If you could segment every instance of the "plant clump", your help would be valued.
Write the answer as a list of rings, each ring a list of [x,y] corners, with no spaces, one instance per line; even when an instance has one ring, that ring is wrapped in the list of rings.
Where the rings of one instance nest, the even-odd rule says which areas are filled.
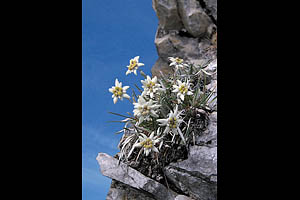
[[[217,98],[211,98],[214,90],[206,90],[207,78],[213,74],[207,73],[204,69],[208,63],[198,66],[178,58],[169,57],[170,61],[170,67],[174,69],[174,74],[167,77],[161,73],[161,78],[153,77],[152,78],[140,70],[140,74],[145,80],[141,80],[142,88],[135,84],[139,94],[133,90],[131,98],[126,92],[129,86],[122,87],[122,83],[116,79],[115,86],[108,90],[113,93],[112,97],[115,104],[119,98],[123,101],[123,97],[129,100],[133,105],[133,114],[129,113],[127,115],[112,113],[125,118],[119,122],[125,123],[123,129],[118,132],[123,134],[118,146],[120,150],[116,157],[123,162],[136,169],[145,175],[158,181],[164,183],[163,167],[170,163],[186,159],[189,146],[195,144],[195,136],[201,134],[206,128],[208,124],[208,114],[214,109],[208,106]],[[139,62],[139,56],[131,60],[126,75],[132,72],[137,75],[136,71],[145,64]]]

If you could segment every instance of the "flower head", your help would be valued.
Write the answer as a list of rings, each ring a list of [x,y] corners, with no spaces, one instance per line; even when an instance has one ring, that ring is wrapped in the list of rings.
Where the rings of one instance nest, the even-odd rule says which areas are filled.
[[[137,74],[137,72],[136,72],[138,68],[139,67],[144,65],[143,63],[139,63],[139,56],[137,56],[132,59],[130,59],[130,64],[126,67],[128,67],[128,69],[126,73],[127,76],[130,72],[131,74],[133,71],[136,76]]]
[[[137,103],[133,103],[135,108],[133,111],[135,116],[139,118],[139,124],[143,122],[145,120],[149,120],[149,117],[152,116],[157,118],[158,116],[155,110],[161,105],[154,104],[154,103],[151,99],[148,101],[147,101],[141,96],[140,96]]]
[[[148,77],[144,80],[141,80],[141,82],[143,85],[144,90],[142,96],[146,95],[150,95],[150,98],[153,98],[155,93],[158,91],[162,91],[164,89],[160,87],[162,86],[161,85],[157,83],[157,79],[156,75],[155,77],[151,79],[150,76],[146,76]]]
[[[139,142],[134,145],[133,148],[134,149],[136,147],[140,148],[142,147],[145,154],[146,154],[147,157],[151,151],[157,152],[157,153],[159,152],[155,145],[160,142],[160,138],[157,138],[160,136],[154,136],[155,132],[152,132],[150,136],[148,138],[145,134],[141,133],[139,134],[142,136],[139,136]],[[129,157],[132,152],[130,152],[128,157]]]
[[[178,70],[180,68],[184,68],[184,66],[189,66],[183,62],[185,61],[184,60],[177,57],[175,58],[173,57],[169,57],[169,58],[171,62],[169,66],[175,66],[176,70]]]
[[[113,93],[112,97],[113,99],[114,104],[116,103],[118,99],[124,100],[122,99],[124,98],[130,99],[130,97],[127,93],[126,95],[126,91],[129,87],[130,86],[126,86],[122,87],[122,83],[117,80],[119,79],[116,79],[115,82],[115,86],[114,86],[111,88],[109,88],[109,92]]]
[[[164,133],[167,133],[172,132],[174,135],[172,140],[174,139],[175,135],[179,134],[184,142],[185,142],[184,136],[183,135],[179,127],[180,125],[183,121],[180,116],[182,112],[183,111],[178,112],[178,105],[176,105],[174,112],[172,111],[168,114],[168,118],[164,119],[157,119],[157,120],[160,124],[160,126],[166,126]]]
[[[177,98],[180,98],[183,102],[184,100],[184,96],[186,95],[190,95],[194,94],[190,91],[189,92],[190,84],[188,79],[186,82],[182,82],[179,80],[177,80],[177,84],[179,85],[173,85],[174,90],[172,92],[178,93],[177,94]]]

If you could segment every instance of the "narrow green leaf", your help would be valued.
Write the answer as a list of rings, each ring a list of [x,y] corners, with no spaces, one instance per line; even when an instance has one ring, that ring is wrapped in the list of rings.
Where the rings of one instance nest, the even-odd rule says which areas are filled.
[[[120,114],[112,112],[108,112],[108,113],[119,116],[127,118],[135,119],[129,116],[127,116]]]
[[[134,84],[136,88],[137,88],[140,93],[144,92],[135,84]]]

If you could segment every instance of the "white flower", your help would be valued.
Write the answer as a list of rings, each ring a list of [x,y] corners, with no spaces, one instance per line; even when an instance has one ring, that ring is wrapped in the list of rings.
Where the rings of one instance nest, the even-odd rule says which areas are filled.
[[[137,56],[132,59],[130,59],[130,65],[127,66],[128,68],[127,72],[126,73],[127,76],[128,74],[134,72],[135,75],[137,75],[137,72],[136,72],[138,68],[139,67],[144,65],[143,63],[139,63],[139,56]]]
[[[183,111],[178,112],[178,105],[176,105],[174,112],[170,111],[170,112],[167,119],[157,119],[158,122],[161,123],[160,126],[166,126],[164,133],[169,133],[170,131],[174,134],[173,137],[172,142],[174,139],[175,135],[179,134],[184,142],[185,144],[185,140],[183,135],[179,127],[180,125],[183,121],[180,116],[182,112]]]
[[[190,90],[189,92],[190,84],[188,79],[187,81],[182,83],[180,80],[177,80],[178,85],[173,85],[174,90],[172,92],[178,93],[177,94],[177,98],[180,98],[183,102],[184,100],[184,96],[187,95],[193,95],[193,94]]]
[[[114,86],[111,88],[109,88],[109,92],[113,93],[112,97],[113,99],[114,104],[116,103],[118,99],[124,100],[122,99],[124,98],[130,99],[130,97],[127,93],[126,95],[126,91],[129,87],[130,86],[126,86],[122,87],[122,83],[117,80],[119,79],[116,79],[115,82],[115,86]]]
[[[135,116],[139,118],[139,124],[146,120],[148,121],[150,116],[157,117],[155,118],[159,117],[157,114],[155,110],[161,105],[153,104],[154,102],[150,99],[149,101],[145,101],[145,99],[141,96],[140,96],[137,103],[133,103],[135,108],[133,111]]]
[[[141,82],[143,85],[144,90],[142,94],[142,96],[146,95],[150,95],[150,98],[153,98],[155,93],[158,91],[163,91],[163,88],[161,88],[161,85],[157,83],[157,79],[156,75],[155,77],[151,79],[150,76],[147,75],[147,78],[145,80],[141,80]]]
[[[176,70],[178,70],[180,68],[184,68],[184,66],[189,66],[186,64],[182,62],[184,62],[183,59],[177,58],[179,57],[173,58],[175,57],[170,57],[168,58],[172,61],[171,62],[169,66],[175,66]]]
[[[152,132],[150,136],[148,137],[142,133],[139,134],[142,136],[139,136],[138,143],[135,143],[132,148],[128,155],[128,157],[130,156],[134,149],[135,147],[140,148],[142,147],[145,154],[146,154],[147,157],[151,151],[157,152],[157,153],[159,152],[157,148],[155,146],[156,143],[160,142],[161,139],[157,137],[159,137],[160,136],[155,136],[154,138],[154,133],[156,132]]]

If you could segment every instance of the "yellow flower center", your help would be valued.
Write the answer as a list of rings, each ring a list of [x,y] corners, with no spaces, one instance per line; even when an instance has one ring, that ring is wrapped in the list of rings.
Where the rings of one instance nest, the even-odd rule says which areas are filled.
[[[146,105],[139,107],[139,109],[142,115],[146,115],[149,114],[149,110],[150,110],[148,106]]]
[[[176,63],[181,64],[183,61],[183,59],[181,59],[177,57],[176,56],[175,61]]]
[[[183,94],[187,92],[188,90],[187,86],[186,88],[185,85],[181,85],[179,89],[179,91]]]
[[[172,128],[176,128],[177,126],[177,119],[175,117],[171,117],[169,120],[169,127]]]
[[[133,70],[137,65],[137,61],[132,59],[131,61],[130,59],[130,64],[128,69],[131,70]]]
[[[123,95],[123,89],[120,87],[115,87],[113,91],[113,94],[117,97],[119,97]]]
[[[151,148],[153,145],[153,143],[151,139],[148,138],[141,143],[144,148]]]
[[[155,86],[155,83],[151,81],[150,82],[146,84],[146,87],[151,91],[153,91],[153,87]]]

